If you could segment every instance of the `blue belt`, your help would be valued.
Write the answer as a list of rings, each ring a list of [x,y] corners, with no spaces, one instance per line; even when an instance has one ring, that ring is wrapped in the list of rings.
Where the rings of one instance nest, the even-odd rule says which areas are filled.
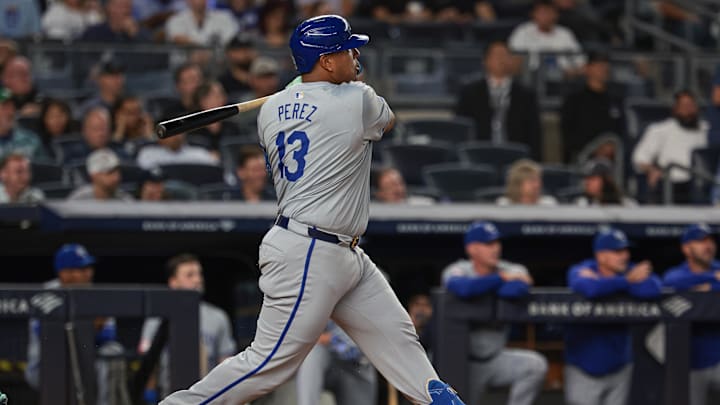
[[[353,237],[350,242],[344,242],[337,235],[319,230],[314,227],[307,226],[307,236],[330,243],[340,245],[347,246],[354,250],[360,240],[358,236]],[[280,214],[275,221],[275,225],[283,228],[289,230],[290,219]]]

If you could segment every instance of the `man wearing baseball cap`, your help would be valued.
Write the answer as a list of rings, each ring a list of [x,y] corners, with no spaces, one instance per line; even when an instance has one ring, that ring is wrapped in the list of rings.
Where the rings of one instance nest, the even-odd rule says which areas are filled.
[[[472,329],[470,336],[470,376],[473,388],[468,404],[480,404],[480,399],[486,387],[510,386],[508,404],[519,405],[532,404],[542,388],[548,366],[546,359],[535,351],[506,348],[510,326],[504,325],[483,325]],[[502,247],[499,232],[493,223],[484,221],[473,223],[465,233],[464,242],[468,260],[460,260],[448,266],[442,273],[443,284],[449,292],[461,298],[466,298],[489,294],[495,294],[501,297],[516,298],[527,294],[529,287],[533,282],[526,267],[522,265],[501,260]]]
[[[68,198],[70,200],[118,200],[129,201],[134,200],[132,196],[119,188],[121,180],[121,176],[119,168],[120,161],[116,154],[109,149],[100,149],[91,153],[86,160],[86,169],[91,179],[91,184],[82,186],[74,191]]]
[[[565,327],[565,396],[567,405],[585,405],[626,404],[631,383],[632,365],[631,334],[627,325],[612,324],[587,326],[569,325]],[[648,260],[636,264],[630,263],[629,242],[622,230],[608,229],[600,232],[595,236],[593,243],[594,257],[571,267],[568,272],[568,284],[572,291],[590,299],[603,297],[618,293],[627,293],[634,297],[646,299],[660,296],[660,279],[652,273],[652,266]]]
[[[714,239],[714,234],[709,226],[705,224],[696,224],[686,227],[680,239],[682,252],[686,259],[683,263],[668,270],[663,277],[664,286],[672,287],[679,291],[720,291],[720,261],[716,260],[716,243]],[[691,348],[690,405],[705,405],[709,388],[720,385],[720,327],[712,324],[695,324],[692,329]]]

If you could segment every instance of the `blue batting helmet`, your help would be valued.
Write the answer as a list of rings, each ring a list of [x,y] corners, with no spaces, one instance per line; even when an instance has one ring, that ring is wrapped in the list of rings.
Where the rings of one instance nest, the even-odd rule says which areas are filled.
[[[310,72],[321,55],[357,48],[369,42],[369,36],[360,34],[353,34],[349,24],[343,17],[335,15],[324,15],[304,20],[294,31],[290,40],[290,46],[296,69],[301,75]]]

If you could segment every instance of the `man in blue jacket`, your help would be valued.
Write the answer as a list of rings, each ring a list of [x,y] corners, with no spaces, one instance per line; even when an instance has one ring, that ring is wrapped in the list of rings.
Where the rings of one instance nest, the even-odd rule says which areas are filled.
[[[508,325],[498,324],[483,324],[472,328],[470,335],[470,376],[472,383],[469,405],[477,405],[485,387],[510,386],[509,405],[528,405],[532,404],[542,388],[543,383],[548,366],[545,358],[535,351],[506,348],[509,330]],[[448,266],[443,273],[443,283],[449,292],[461,298],[467,298],[487,294],[496,294],[501,297],[514,298],[526,295],[533,281],[525,266],[501,260],[501,248],[500,235],[495,225],[489,222],[478,222],[471,225],[465,236],[465,249],[469,260],[460,260]]]
[[[612,324],[602,325],[594,324],[590,326],[567,326],[565,334],[565,353],[566,357],[565,378],[565,395],[567,405],[622,405],[626,403],[630,387],[632,370],[632,351],[630,330],[627,325]],[[633,265],[629,260],[628,239],[622,231],[614,229],[599,232],[593,241],[594,257],[569,268],[568,283],[572,291],[591,299],[600,298],[618,293],[624,293],[643,299],[658,297],[661,291],[661,283],[659,278],[652,274],[651,262],[645,261]]]
[[[670,269],[664,274],[663,284],[679,291],[720,291],[720,261],[715,260],[716,250],[716,244],[711,230],[706,224],[695,224],[687,227],[681,237],[682,251],[686,259],[684,263]],[[712,324],[695,324],[692,328],[691,348],[690,405],[705,405],[710,387],[720,387],[720,325]]]

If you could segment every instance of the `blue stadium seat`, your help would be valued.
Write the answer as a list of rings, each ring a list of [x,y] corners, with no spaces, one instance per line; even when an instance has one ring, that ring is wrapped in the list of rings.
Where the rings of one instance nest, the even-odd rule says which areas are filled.
[[[508,143],[498,144],[490,142],[473,142],[460,145],[458,152],[461,160],[466,163],[475,165],[480,164],[485,164],[493,166],[501,174],[507,167],[517,160],[525,158],[529,158],[530,152],[528,145],[517,143]]]
[[[431,144],[402,144],[388,145],[383,148],[383,152],[386,162],[400,171],[409,186],[421,186],[425,184],[422,175],[422,169],[426,166],[443,163],[458,162],[456,151],[446,144],[433,143]]]
[[[498,185],[498,173],[494,168],[488,165],[481,165],[469,166],[453,163],[448,164],[443,164],[427,166],[423,168],[423,176],[426,182],[431,188],[438,190],[440,195],[452,201],[472,201],[476,199],[476,193],[480,190]]]
[[[660,121],[670,117],[672,108],[669,103],[652,100],[631,100],[626,103],[627,113],[627,122],[628,128],[627,132],[630,137],[635,138],[641,137],[648,125],[654,122]]]
[[[165,197],[167,200],[176,201],[190,201],[197,200],[197,188],[190,184],[182,181],[176,180],[169,180],[164,182]]]
[[[548,193],[553,195],[561,190],[571,187],[579,185],[581,182],[582,177],[576,170],[562,166],[552,165],[543,165],[542,170],[543,189]]]
[[[66,199],[75,188],[74,187],[63,182],[56,182],[54,183],[44,183],[36,185],[38,189],[42,190],[45,195],[45,198],[49,200],[58,199]]]
[[[235,186],[221,185],[212,185],[208,186],[202,187],[198,190],[198,198],[201,200],[224,201],[236,201],[243,200],[242,192],[239,187]]]
[[[47,162],[34,161],[31,163],[32,177],[32,184],[36,185],[44,183],[62,183],[65,179],[65,173],[62,167],[58,164]]]
[[[476,132],[474,122],[469,119],[461,117],[454,117],[445,119],[438,118],[436,119],[416,119],[404,120],[404,125],[407,131],[406,138],[409,140],[418,136],[428,136],[430,141],[445,142],[457,144],[457,143],[468,142],[474,139]]]

